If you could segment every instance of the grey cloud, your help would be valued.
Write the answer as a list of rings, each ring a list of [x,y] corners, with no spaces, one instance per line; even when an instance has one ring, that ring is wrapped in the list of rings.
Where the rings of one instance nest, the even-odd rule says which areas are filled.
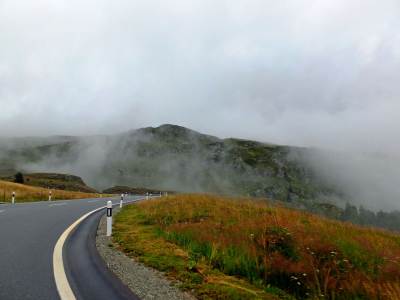
[[[338,149],[347,151],[381,153],[397,158],[400,148],[398,136],[400,128],[400,86],[398,82],[400,63],[400,5],[397,0],[267,1],[263,0],[117,1],[48,1],[0,0],[0,136],[64,134],[97,134],[121,132],[133,128],[166,123],[175,123],[222,137],[235,136],[277,143]]]

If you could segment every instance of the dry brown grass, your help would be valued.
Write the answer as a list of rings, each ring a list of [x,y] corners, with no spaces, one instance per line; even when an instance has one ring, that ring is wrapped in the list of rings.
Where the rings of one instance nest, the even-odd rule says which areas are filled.
[[[204,257],[213,266],[230,275],[237,275],[246,278],[252,282],[262,281],[265,285],[272,284],[300,298],[353,299],[400,299],[400,236],[384,230],[363,227],[324,218],[304,212],[272,205],[265,201],[234,199],[205,195],[179,195],[161,199],[156,199],[138,204],[141,213],[149,224],[156,224],[162,230],[166,239],[184,247],[188,251]]]
[[[4,181],[0,181],[0,202],[11,202],[12,194],[14,191],[16,194],[16,202],[30,202],[48,200],[49,192],[50,190],[43,188],[36,187],[20,184]],[[81,199],[86,198],[96,198],[101,197],[101,194],[76,192],[61,190],[52,190],[52,199],[55,200]]]

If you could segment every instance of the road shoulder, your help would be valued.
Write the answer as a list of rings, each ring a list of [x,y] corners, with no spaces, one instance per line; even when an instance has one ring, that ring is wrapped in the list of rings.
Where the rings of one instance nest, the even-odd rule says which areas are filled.
[[[162,300],[166,299],[177,300],[191,300],[195,299],[194,297],[181,291],[168,280],[164,277],[162,273],[144,266],[144,265],[128,257],[124,254],[113,247],[113,243],[111,238],[105,236],[105,217],[103,216],[100,221],[96,238],[96,246],[101,256],[110,270],[126,285],[137,295],[143,300],[152,299],[158,299]]]

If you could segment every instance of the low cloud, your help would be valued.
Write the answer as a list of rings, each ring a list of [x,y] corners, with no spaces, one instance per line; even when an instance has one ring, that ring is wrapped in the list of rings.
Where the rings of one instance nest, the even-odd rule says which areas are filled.
[[[399,184],[400,172],[400,159],[389,156],[375,155],[364,153],[325,151],[313,149],[302,156],[299,160],[303,165],[310,167],[321,181],[327,183],[334,188],[342,192],[342,196],[331,200],[344,206],[345,202],[350,202],[356,205],[361,205],[369,209],[378,210],[400,210],[400,188]]]
[[[177,124],[222,137],[240,137],[275,143],[330,149],[352,153],[349,159],[373,155],[383,156],[386,160],[376,163],[363,162],[356,166],[347,164],[335,172],[348,169],[356,172],[346,183],[367,173],[377,174],[363,183],[370,186],[380,180],[383,185],[399,178],[397,170],[400,148],[399,135],[400,87],[398,81],[400,62],[400,5],[398,0],[375,1],[371,0],[300,1],[292,0],[276,1],[254,0],[223,1],[215,0],[164,1],[158,0],[144,1],[48,1],[0,0],[0,136],[63,135],[84,135],[116,133],[135,128],[171,123]],[[393,188],[393,197],[398,191],[393,183],[384,190]],[[96,157],[103,155],[100,149],[95,149]]]
[[[0,4],[0,99],[2,111],[0,118],[0,135],[98,134],[119,132],[134,128],[165,123],[175,123],[221,136],[237,136],[287,144],[323,146],[341,148],[366,148],[371,151],[397,153],[400,147],[395,136],[400,126],[396,112],[400,110],[398,98],[400,93],[397,81],[400,59],[399,4],[396,0],[375,1],[345,0],[323,2],[309,1],[210,1],[118,1],[57,2],[45,0],[33,2],[2,0]]]

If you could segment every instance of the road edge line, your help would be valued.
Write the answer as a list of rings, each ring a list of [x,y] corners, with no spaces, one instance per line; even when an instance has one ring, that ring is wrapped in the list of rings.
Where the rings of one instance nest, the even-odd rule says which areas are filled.
[[[76,300],[76,298],[69,283],[65,270],[63,258],[63,247],[67,238],[74,229],[85,219],[96,212],[102,210],[107,206],[103,206],[87,213],[81,217],[77,220],[64,231],[59,238],[54,248],[53,253],[53,273],[58,293],[61,299],[62,300]]]
[[[57,241],[53,251],[53,274],[55,281],[57,289],[59,295],[61,300],[76,300],[75,294],[73,292],[68,280],[65,270],[63,258],[63,248],[66,240],[73,230],[85,219],[91,215],[101,210],[106,208],[108,206],[103,206],[87,213],[81,217],[69,226],[61,235]],[[125,202],[128,204],[138,201],[139,200],[133,200]],[[113,203],[113,207],[119,204],[117,203]]]

